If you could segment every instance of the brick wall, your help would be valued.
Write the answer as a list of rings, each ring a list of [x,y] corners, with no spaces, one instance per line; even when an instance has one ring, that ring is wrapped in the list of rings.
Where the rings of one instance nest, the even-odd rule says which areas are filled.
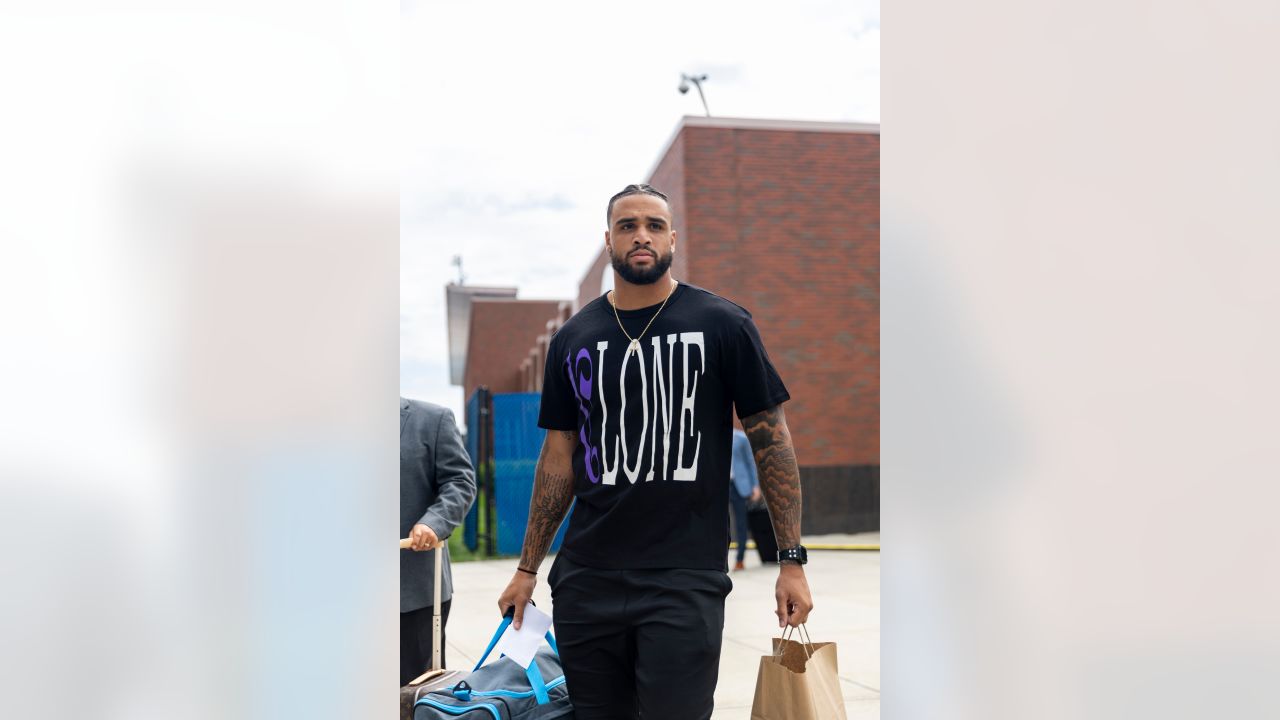
[[[786,407],[799,461],[805,466],[879,465],[879,134],[859,132],[823,132],[687,127],[682,131],[686,198],[689,207],[684,244],[690,248],[688,280],[739,303],[752,312],[774,362],[793,396]]]
[[[602,248],[598,254],[581,282],[574,310],[576,312],[596,298],[602,293],[602,274],[605,268],[610,266],[607,255]]]
[[[510,300],[477,298],[472,303],[470,332],[464,376],[464,397],[469,398],[478,386],[487,385],[493,393],[523,392],[524,388],[521,367],[540,334],[544,333],[547,319],[557,316],[559,301]]]
[[[672,274],[679,279],[688,278],[690,258],[697,250],[688,244],[689,218],[687,214],[686,187],[685,133],[681,132],[677,135],[666,153],[661,159],[647,182],[668,196],[669,204],[673,214],[673,228],[677,233],[676,253],[672,265]]]

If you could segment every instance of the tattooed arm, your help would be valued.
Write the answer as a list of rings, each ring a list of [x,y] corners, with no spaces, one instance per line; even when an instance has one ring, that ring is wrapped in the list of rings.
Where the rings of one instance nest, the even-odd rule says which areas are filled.
[[[752,447],[758,470],[760,486],[766,500],[779,549],[793,548],[801,543],[801,487],[798,467],[790,434],[781,404],[743,419],[743,427]],[[779,576],[775,589],[776,611],[780,626],[804,624],[814,606],[802,565],[789,562],[781,565]]]
[[[791,438],[781,405],[743,418],[743,428],[749,439],[757,465],[760,485],[766,499],[779,548],[790,548],[800,544],[801,492],[799,473]]]
[[[572,458],[578,442],[577,434],[571,431],[548,431],[535,471],[535,480],[523,548],[520,560],[520,567],[536,572],[548,551],[551,543],[571,503],[573,495],[573,471]]]
[[[551,430],[547,433],[535,471],[535,481],[530,505],[529,516],[519,567],[531,572],[517,571],[498,601],[500,612],[504,613],[514,605],[515,611],[513,624],[517,630],[521,626],[525,604],[530,600],[537,579],[535,574],[546,555],[573,498],[573,454],[578,442],[576,432]]]

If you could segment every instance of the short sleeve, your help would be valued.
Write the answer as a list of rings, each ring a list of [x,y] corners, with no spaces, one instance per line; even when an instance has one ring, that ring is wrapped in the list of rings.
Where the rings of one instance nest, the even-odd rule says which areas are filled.
[[[550,344],[545,364],[538,423],[539,427],[549,430],[577,430],[578,405],[569,377],[570,362],[563,343],[558,342],[554,336]]]
[[[757,328],[751,318],[747,317],[728,338],[726,361],[728,371],[729,387],[739,418],[744,418],[786,402],[790,396],[781,378],[769,358]]]

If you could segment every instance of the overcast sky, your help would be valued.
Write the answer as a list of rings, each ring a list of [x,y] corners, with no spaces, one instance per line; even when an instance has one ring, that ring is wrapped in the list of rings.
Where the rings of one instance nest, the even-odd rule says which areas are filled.
[[[682,96],[677,90],[682,72],[709,75],[704,87],[712,116],[879,123],[879,1],[843,0],[836,2],[678,2],[659,0],[643,3],[562,2],[551,4],[404,0],[402,4],[402,94],[405,149],[401,191],[401,394],[449,406],[462,420],[463,390],[449,383],[444,285],[457,275],[450,258],[462,255],[467,284],[518,286],[520,299],[571,298],[603,240],[605,204],[612,194],[628,183],[644,181],[682,116],[704,114],[695,89]]]

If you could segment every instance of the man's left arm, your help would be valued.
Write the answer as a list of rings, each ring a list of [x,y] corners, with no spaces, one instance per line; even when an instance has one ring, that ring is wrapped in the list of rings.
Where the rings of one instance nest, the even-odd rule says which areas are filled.
[[[752,447],[758,471],[759,483],[767,504],[779,549],[791,549],[801,544],[801,488],[799,471],[790,434],[781,404],[742,419],[743,427]],[[779,627],[805,623],[814,605],[802,565],[789,561],[781,564],[775,590]]]
[[[749,477],[751,489],[749,496],[750,501],[755,502],[759,500],[762,494],[759,481],[758,470],[752,454],[752,450],[748,438],[748,442],[742,444],[743,464]]]
[[[446,411],[439,423],[433,445],[434,470],[437,489],[435,499],[414,528],[413,538],[415,542],[413,549],[418,550],[430,549],[435,543],[447,537],[460,525],[475,499],[477,489],[475,475],[451,411]],[[426,532],[418,526],[425,526]]]

